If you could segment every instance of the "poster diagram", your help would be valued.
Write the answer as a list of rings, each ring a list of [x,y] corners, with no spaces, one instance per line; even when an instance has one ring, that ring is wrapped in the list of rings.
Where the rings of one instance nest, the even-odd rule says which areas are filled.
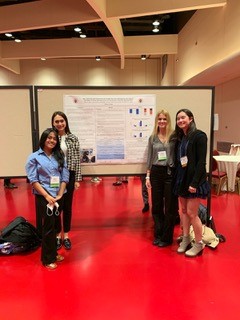
[[[120,163],[124,164],[129,163],[145,163],[146,159],[148,138],[152,132],[155,118],[156,98],[155,94],[149,94],[145,95],[64,95],[64,111],[67,115],[72,133],[78,136],[80,143],[82,160],[82,164],[103,164]]]

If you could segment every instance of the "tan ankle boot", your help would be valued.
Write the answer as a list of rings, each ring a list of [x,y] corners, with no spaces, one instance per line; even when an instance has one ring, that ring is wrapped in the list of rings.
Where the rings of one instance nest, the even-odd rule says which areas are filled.
[[[178,253],[184,253],[187,249],[190,244],[190,237],[188,236],[183,236],[182,240],[177,250]]]
[[[203,250],[205,246],[202,242],[198,242],[200,243],[194,243],[192,247],[192,248],[185,252],[185,255],[189,257],[196,257],[198,255],[202,254]]]

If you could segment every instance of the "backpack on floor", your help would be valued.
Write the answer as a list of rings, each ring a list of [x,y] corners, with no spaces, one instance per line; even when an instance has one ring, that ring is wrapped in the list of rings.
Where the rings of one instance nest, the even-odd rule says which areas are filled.
[[[36,228],[23,217],[17,217],[4,228],[0,234],[0,253],[4,254],[8,254],[26,252],[34,250],[38,248],[41,244],[41,238]]]
[[[223,235],[216,232],[216,229],[215,224],[213,218],[213,217],[208,214],[208,210],[207,206],[206,206],[201,203],[200,203],[198,211],[198,215],[203,225],[205,225],[210,228],[212,229],[216,236],[219,240],[221,242],[225,242],[226,240],[226,239]]]

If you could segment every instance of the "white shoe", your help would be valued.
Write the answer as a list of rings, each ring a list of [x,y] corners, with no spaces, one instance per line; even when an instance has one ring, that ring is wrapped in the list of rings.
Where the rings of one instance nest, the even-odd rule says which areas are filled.
[[[196,257],[197,255],[201,255],[205,246],[205,244],[201,242],[197,243],[194,243],[192,247],[192,248],[185,252],[185,255],[189,257]]]
[[[189,236],[184,236],[183,235],[182,240],[177,250],[178,253],[184,253],[188,248],[190,244],[191,243],[190,238]]]
[[[97,177],[95,177],[91,179],[91,182],[94,183],[99,183],[100,182]]]

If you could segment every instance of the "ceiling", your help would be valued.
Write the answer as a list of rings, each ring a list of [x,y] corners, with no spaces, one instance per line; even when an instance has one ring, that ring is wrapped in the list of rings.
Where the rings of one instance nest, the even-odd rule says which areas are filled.
[[[151,59],[160,57],[165,54],[176,54],[178,46],[178,34],[191,18],[197,10],[214,7],[223,5],[221,0],[171,0],[140,0],[136,1],[120,0],[0,0],[0,65],[15,73],[20,73],[19,64],[21,60],[46,58],[47,59],[81,59],[97,57],[118,59],[123,70],[126,58],[138,58],[144,55]],[[153,32],[155,20],[159,21],[158,32]],[[78,32],[74,31],[75,26],[82,30]],[[7,38],[6,33],[11,34]],[[86,38],[80,37],[86,34]],[[20,42],[16,42],[17,38]]]
[[[191,11],[176,12],[161,14],[153,14],[145,16],[139,16],[132,18],[126,18],[120,19],[122,30],[124,36],[139,36],[154,35],[152,31],[154,27],[152,23],[155,21],[159,22],[158,31],[155,35],[165,34],[178,34],[194,13],[196,10],[189,10]],[[86,34],[87,38],[113,37],[112,35],[103,21],[98,21],[100,22],[85,23],[69,25],[63,25],[50,28],[32,29],[22,31],[18,30],[11,32],[12,37],[8,37],[3,33],[0,34],[0,41],[12,41],[13,39],[28,40],[50,39],[79,38],[79,32],[75,32],[73,28],[80,27],[83,34]],[[0,0],[0,7],[12,6],[16,6],[20,4],[40,1],[42,0]]]

